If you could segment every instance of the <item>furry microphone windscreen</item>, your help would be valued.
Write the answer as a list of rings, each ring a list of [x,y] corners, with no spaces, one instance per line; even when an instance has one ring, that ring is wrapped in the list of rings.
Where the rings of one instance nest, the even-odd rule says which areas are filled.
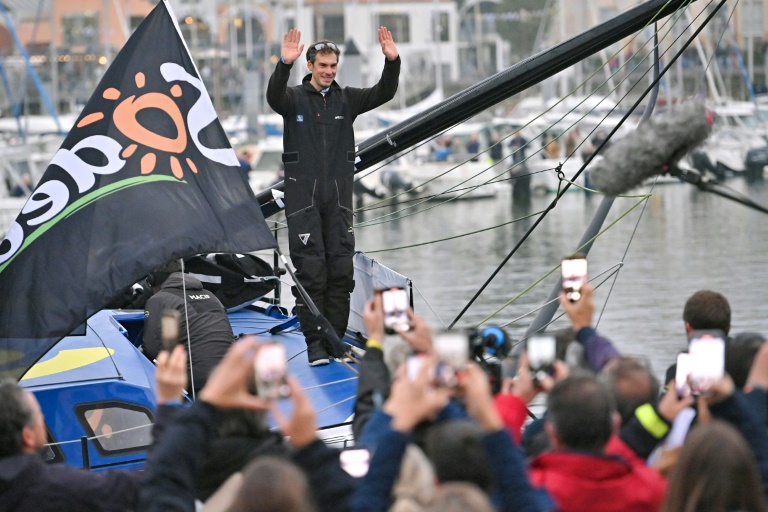
[[[650,119],[635,130],[602,151],[603,158],[588,168],[590,182],[594,188],[609,196],[615,196],[625,193],[641,184],[646,180],[663,172],[664,167],[675,163],[687,153],[705,141],[712,131],[712,116],[701,102],[691,101],[674,107],[669,112]]]

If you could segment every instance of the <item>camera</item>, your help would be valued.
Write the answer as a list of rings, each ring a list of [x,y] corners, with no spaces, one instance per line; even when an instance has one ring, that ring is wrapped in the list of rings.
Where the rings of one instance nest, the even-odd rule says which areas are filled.
[[[287,381],[287,365],[286,352],[284,347],[281,343],[275,342],[266,342],[260,344],[254,364],[256,391],[258,396],[272,400],[290,397],[290,388]]]
[[[502,361],[508,356],[512,346],[511,340],[506,332],[501,327],[495,326],[488,326],[481,329],[473,329],[468,332],[470,347],[470,357],[478,363],[488,376],[492,392],[495,396],[500,390],[502,381]]]
[[[409,301],[408,292],[403,288],[389,288],[391,289],[381,290],[385,332],[388,334],[394,334],[398,332],[410,330],[412,326],[409,315]]]
[[[572,302],[578,301],[581,296],[581,288],[587,281],[587,271],[588,267],[586,258],[582,253],[578,253],[566,258],[561,261],[562,283],[563,290],[568,300]]]

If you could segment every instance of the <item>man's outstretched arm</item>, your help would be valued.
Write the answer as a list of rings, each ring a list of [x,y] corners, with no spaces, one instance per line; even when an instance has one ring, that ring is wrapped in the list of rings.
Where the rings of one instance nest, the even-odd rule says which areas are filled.
[[[270,78],[266,95],[268,104],[277,113],[284,116],[287,112],[291,102],[290,95],[287,88],[291,68],[293,64],[301,55],[305,45],[300,44],[301,32],[294,28],[284,35],[281,50],[281,58],[276,65],[275,70]]]

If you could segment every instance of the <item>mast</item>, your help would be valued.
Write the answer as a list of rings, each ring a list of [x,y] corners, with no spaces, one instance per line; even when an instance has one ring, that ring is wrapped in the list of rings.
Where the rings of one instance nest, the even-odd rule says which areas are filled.
[[[357,150],[356,172],[360,172],[425,140],[548,78],[599,51],[642,29],[651,23],[667,17],[682,7],[690,4],[689,0],[650,0],[630,9],[603,23],[524,60],[447,99],[422,113],[408,119],[361,143]],[[273,199],[273,190],[281,191],[283,187],[282,183],[257,195],[265,217],[275,214],[281,209]]]

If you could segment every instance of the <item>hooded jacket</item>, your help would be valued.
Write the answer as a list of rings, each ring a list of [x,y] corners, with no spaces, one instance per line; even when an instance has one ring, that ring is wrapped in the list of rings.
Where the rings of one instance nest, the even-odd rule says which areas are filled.
[[[145,354],[151,359],[155,359],[162,348],[161,333],[161,318],[164,310],[177,310],[180,314],[180,331],[179,342],[186,345],[188,338],[186,321],[188,317],[191,340],[191,355],[195,389],[200,389],[205,383],[209,374],[222,358],[234,340],[234,335],[225,309],[217,297],[211,292],[205,289],[200,281],[191,275],[174,272],[162,283],[159,291],[149,298],[145,307],[145,322],[143,338]],[[186,311],[185,308],[185,288],[186,290]]]

